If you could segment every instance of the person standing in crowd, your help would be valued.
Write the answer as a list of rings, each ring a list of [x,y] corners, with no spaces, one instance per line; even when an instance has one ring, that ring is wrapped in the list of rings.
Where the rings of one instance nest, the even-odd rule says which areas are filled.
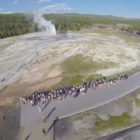
[[[57,99],[62,100],[68,96],[71,97],[76,97],[81,93],[83,93],[84,96],[90,88],[94,90],[95,90],[104,86],[105,84],[108,87],[117,83],[122,80],[126,80],[128,79],[128,75],[126,74],[124,75],[119,75],[115,77],[108,78],[104,77],[103,78],[92,81],[86,81],[82,83],[75,86],[65,86],[52,91],[51,90],[39,92],[35,92],[31,95],[19,98],[21,102],[25,104],[27,103],[33,106],[36,106],[37,104],[39,111],[39,113],[42,114],[42,110],[40,104],[45,104],[48,100],[49,102],[55,99]],[[41,114],[42,118],[44,117]]]
[[[46,135],[46,131],[44,127],[42,130],[44,137]]]
[[[43,112],[41,110],[41,109],[40,105],[38,105],[39,113]]]

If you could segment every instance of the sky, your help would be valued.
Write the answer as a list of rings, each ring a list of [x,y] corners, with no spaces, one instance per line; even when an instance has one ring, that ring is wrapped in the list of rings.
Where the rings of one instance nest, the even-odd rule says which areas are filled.
[[[111,15],[124,17],[133,18],[140,18],[140,0],[0,0],[0,13],[22,12],[25,12],[41,10],[50,13],[56,12],[65,13],[65,12],[72,13],[82,13],[87,14],[106,15]]]

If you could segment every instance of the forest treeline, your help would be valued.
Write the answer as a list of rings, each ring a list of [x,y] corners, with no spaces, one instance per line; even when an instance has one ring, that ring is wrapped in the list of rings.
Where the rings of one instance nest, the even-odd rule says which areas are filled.
[[[25,16],[24,14],[0,14],[0,38],[3,38],[12,36],[19,35],[32,32],[37,30],[37,26],[36,25],[33,21],[33,18]]]
[[[94,15],[78,14],[46,14],[45,17],[46,19],[50,20],[54,23],[57,30],[76,30],[76,31],[80,30],[84,28],[89,28],[94,25],[101,24],[99,25],[104,25],[105,28],[105,25],[116,25],[121,24],[121,30],[126,31],[131,33],[136,32],[134,33],[140,34],[140,19],[131,19],[119,17],[109,16]],[[129,26],[126,26],[127,25]]]
[[[121,30],[133,33],[136,32],[134,33],[140,34],[140,19],[132,19],[122,18],[110,16],[105,16],[78,14],[45,14],[44,16],[47,20],[51,20],[55,25],[57,31],[59,31],[64,30],[62,31],[71,30],[78,31],[84,28],[89,28],[96,24],[109,25],[125,24],[130,26],[127,27],[122,25]],[[30,17],[20,13],[16,13],[18,14],[0,14],[0,38],[3,38],[12,36],[19,35],[32,32],[38,31],[37,24],[36,25],[33,21],[33,17],[31,15]]]

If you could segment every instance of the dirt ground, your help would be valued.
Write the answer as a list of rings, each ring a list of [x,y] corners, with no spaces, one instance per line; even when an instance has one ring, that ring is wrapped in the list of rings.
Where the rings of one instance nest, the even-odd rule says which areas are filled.
[[[17,100],[18,100],[20,96],[30,95],[32,93],[36,91],[45,90],[49,89],[50,88],[55,85],[61,81],[61,77],[55,77],[57,78],[46,79],[48,80],[41,81],[34,83],[36,82],[29,83],[31,82],[22,82],[21,80],[4,88],[4,89],[0,91],[0,106],[2,106],[13,103],[13,102],[17,102]]]

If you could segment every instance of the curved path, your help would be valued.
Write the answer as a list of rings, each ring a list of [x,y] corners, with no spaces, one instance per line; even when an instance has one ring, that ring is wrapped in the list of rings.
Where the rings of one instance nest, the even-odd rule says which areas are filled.
[[[139,88],[140,86],[140,72],[138,72],[130,76],[128,80],[120,81],[118,84],[107,87],[105,86],[96,90],[89,89],[86,95],[82,95],[82,93],[80,96],[76,98],[69,97],[61,101],[61,100],[52,101],[44,107],[44,105],[39,105],[43,108],[43,114],[47,117],[47,121],[49,122],[53,122],[58,116],[59,119],[76,114],[82,112],[86,111],[105,104],[117,99],[123,96],[128,94],[133,91]],[[27,104],[22,104],[21,102],[21,126],[41,121],[41,116],[39,112],[38,106],[34,107],[31,106]]]
[[[127,128],[125,128],[116,132],[113,132],[113,133],[106,136],[100,137],[102,138],[98,138],[95,140],[112,140],[116,139],[123,138],[125,139],[125,136],[127,140],[127,138],[131,137],[131,140],[139,140],[140,138],[139,139],[140,134],[139,133],[140,129],[140,125],[133,125],[135,126],[131,126]]]

